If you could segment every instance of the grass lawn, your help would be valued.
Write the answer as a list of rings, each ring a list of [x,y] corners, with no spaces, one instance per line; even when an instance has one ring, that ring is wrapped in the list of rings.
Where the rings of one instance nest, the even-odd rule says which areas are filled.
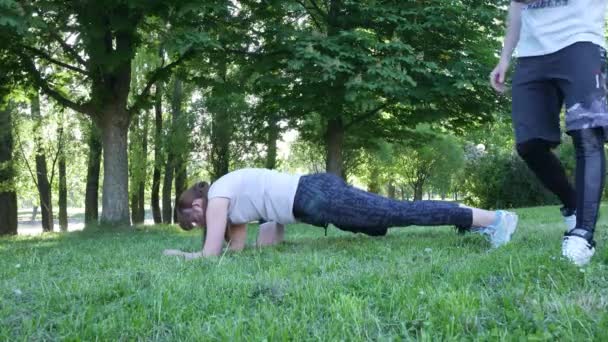
[[[146,226],[131,230],[90,231],[0,239],[0,340],[226,340],[409,340],[531,339],[538,340],[608,340],[608,253],[606,207],[598,227],[598,249],[590,266],[580,269],[559,258],[563,228],[557,207],[519,209],[520,225],[512,244],[490,252],[488,243],[479,235],[458,235],[449,227],[392,229],[386,237],[371,238],[330,229],[326,238],[322,229],[304,225],[287,227],[287,243],[274,248],[254,249],[213,259],[188,261],[160,255],[164,248],[177,248],[193,251],[200,248],[200,232],[183,232],[174,227]],[[250,241],[254,242],[257,227],[250,227]]]

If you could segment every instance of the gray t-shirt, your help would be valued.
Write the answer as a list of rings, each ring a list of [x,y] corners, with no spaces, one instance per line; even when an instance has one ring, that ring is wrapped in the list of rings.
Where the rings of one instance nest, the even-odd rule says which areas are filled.
[[[522,24],[519,42],[516,51],[518,57],[538,56],[552,53],[578,42],[591,42],[605,48],[604,28],[606,17],[606,7],[608,0],[538,0],[522,8]]]
[[[249,168],[231,172],[221,177],[211,185],[208,194],[208,198],[222,197],[230,200],[228,215],[230,222],[234,224],[241,224],[262,219],[283,224],[287,224],[296,222],[293,212],[293,204],[300,176],[283,173],[273,170]]]

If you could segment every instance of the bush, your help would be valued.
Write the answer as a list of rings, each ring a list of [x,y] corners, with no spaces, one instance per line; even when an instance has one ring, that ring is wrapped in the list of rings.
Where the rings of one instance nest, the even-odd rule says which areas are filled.
[[[522,207],[555,204],[559,203],[557,197],[545,189],[523,161],[513,152],[502,152],[498,151],[484,155],[468,161],[465,170],[466,177],[464,181],[465,203],[484,208],[499,208]],[[565,162],[566,167],[574,163]],[[567,153],[559,153],[569,158]]]

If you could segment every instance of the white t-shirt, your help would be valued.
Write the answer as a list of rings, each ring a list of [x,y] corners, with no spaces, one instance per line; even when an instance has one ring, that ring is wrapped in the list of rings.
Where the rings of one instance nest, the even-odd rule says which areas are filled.
[[[208,198],[222,197],[230,200],[228,215],[230,222],[234,224],[241,224],[262,219],[283,224],[287,224],[296,222],[293,212],[293,204],[300,177],[299,175],[293,175],[272,170],[264,169],[247,168],[231,172],[221,177],[211,185],[208,194]]]
[[[518,57],[538,56],[552,53],[578,42],[591,42],[605,48],[605,35],[606,7],[608,0],[538,0],[522,8],[522,24],[519,42],[516,51]]]

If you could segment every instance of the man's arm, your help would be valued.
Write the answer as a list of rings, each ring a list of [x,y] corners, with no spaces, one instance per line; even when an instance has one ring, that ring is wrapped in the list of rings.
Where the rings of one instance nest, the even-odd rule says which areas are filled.
[[[512,1],[508,10],[507,29],[499,62],[490,75],[491,86],[497,91],[501,93],[505,91],[505,86],[504,84],[508,68],[515,48],[520,39],[521,23],[521,13],[523,6],[522,2]]]
[[[507,29],[504,41],[500,60],[509,63],[511,59],[516,46],[519,41],[521,28],[521,14],[523,6],[521,2],[513,1],[510,5],[508,15]]]

